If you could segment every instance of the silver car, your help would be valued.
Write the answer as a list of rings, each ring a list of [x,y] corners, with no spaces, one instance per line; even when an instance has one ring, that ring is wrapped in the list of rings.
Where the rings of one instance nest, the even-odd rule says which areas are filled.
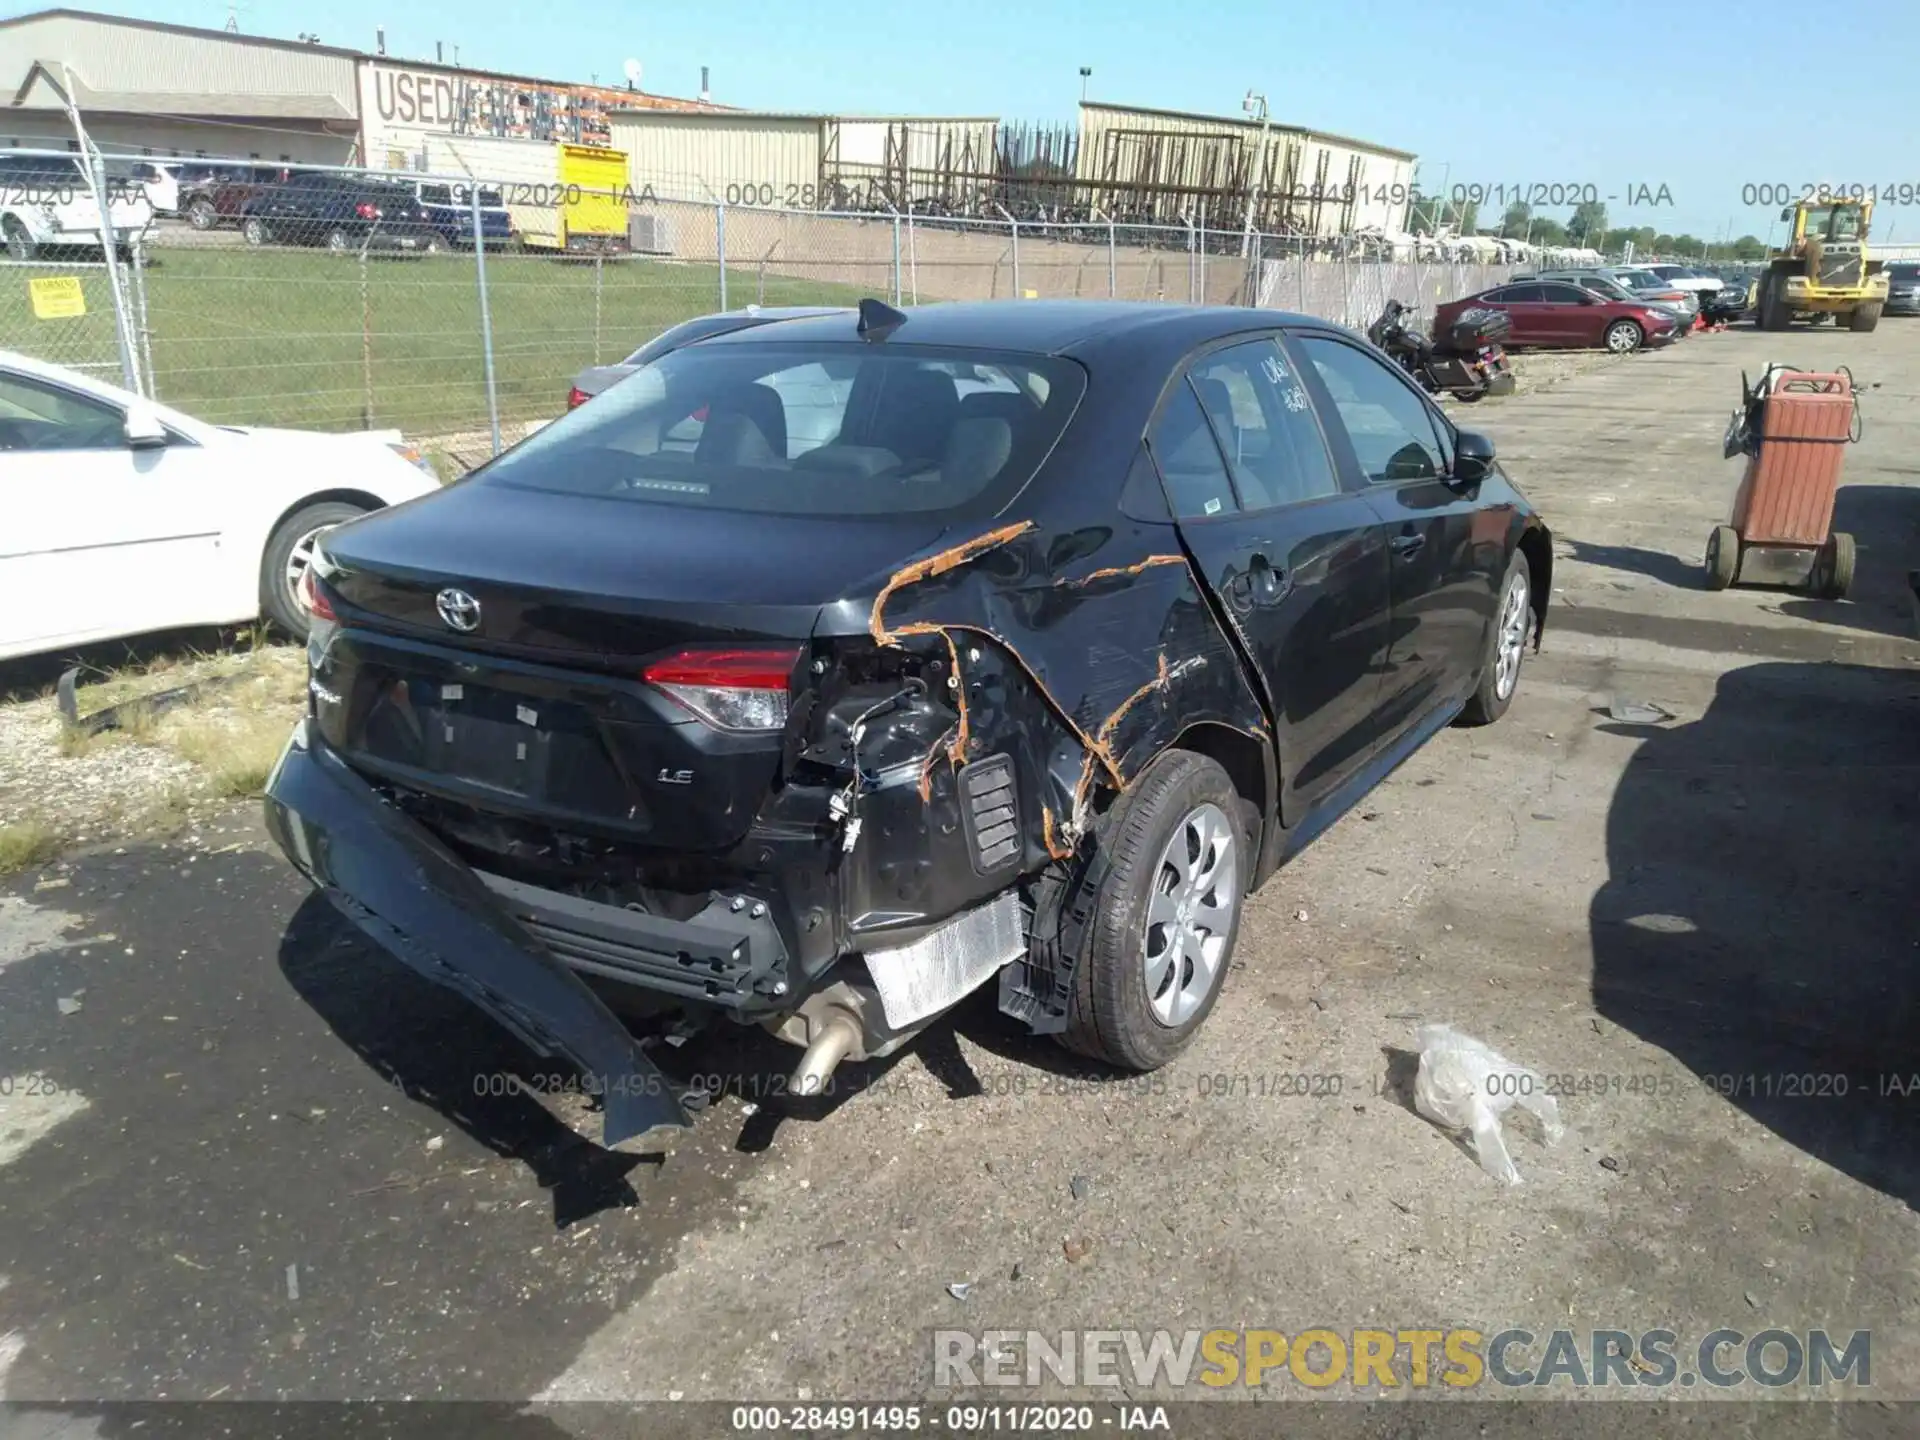
[[[570,411],[671,350],[712,336],[784,320],[842,313],[847,307],[806,306],[768,307],[751,305],[741,310],[720,312],[689,319],[662,332],[618,363],[585,368],[575,379],[566,401]]]
[[[1700,300],[1697,291],[1672,284],[1650,269],[1630,266],[1609,267],[1601,272],[1631,292],[1639,299],[1683,306],[1689,323],[1699,310]]]
[[[1897,262],[1888,266],[1889,291],[1884,313],[1891,314],[1920,314],[1920,264],[1909,262]]]

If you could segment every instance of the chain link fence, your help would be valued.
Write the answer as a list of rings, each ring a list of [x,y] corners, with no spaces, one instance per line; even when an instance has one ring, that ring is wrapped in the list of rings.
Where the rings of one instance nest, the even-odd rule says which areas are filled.
[[[123,375],[112,288],[104,262],[0,259],[0,349],[15,350],[119,385]]]
[[[112,380],[130,372],[153,397],[217,423],[341,429],[394,427],[462,469],[561,413],[581,369],[620,360],[665,327],[697,315],[750,305],[851,304],[868,295],[908,306],[946,301],[1039,298],[1253,305],[1307,313],[1363,329],[1393,297],[1419,311],[1504,280],[1508,266],[1382,259],[1368,240],[1288,237],[1186,224],[1072,223],[746,206],[657,199],[653,191],[325,168],[263,171],[235,167],[115,235],[129,256],[126,339],[116,334],[115,301],[98,245],[61,250],[60,236],[101,222],[84,195],[63,194],[64,224],[21,242],[5,214],[11,259],[0,263],[0,345]],[[84,313],[48,300],[78,287]]]

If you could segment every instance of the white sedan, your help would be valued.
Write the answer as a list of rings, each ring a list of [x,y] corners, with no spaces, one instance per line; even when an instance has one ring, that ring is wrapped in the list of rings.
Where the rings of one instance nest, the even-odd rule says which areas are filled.
[[[304,637],[308,619],[299,590],[316,536],[331,527],[436,490],[437,481],[395,432],[340,434],[215,426],[68,369],[0,350],[0,660],[176,627],[243,623],[261,617]]]

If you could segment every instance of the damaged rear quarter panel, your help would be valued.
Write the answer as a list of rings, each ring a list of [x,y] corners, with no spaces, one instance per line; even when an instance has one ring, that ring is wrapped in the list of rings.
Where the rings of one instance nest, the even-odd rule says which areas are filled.
[[[996,754],[1009,755],[1015,764],[1026,871],[1068,854],[1105,799],[1124,789],[1185,727],[1217,723],[1269,746],[1265,720],[1236,650],[1223,634],[1171,526],[1130,520],[1109,509],[1099,523],[1051,526],[1036,518],[1000,525],[896,571],[875,602],[867,627],[876,643],[920,652],[961,679],[945,693],[954,704],[954,721],[926,751],[917,796],[935,828],[958,823],[964,769]],[[980,890],[1002,889],[1012,872]]]

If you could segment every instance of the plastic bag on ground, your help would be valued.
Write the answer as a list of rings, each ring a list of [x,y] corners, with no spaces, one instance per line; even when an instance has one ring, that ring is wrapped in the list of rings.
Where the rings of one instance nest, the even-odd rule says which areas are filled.
[[[1445,1129],[1468,1132],[1476,1156],[1484,1172],[1508,1185],[1519,1184],[1522,1179],[1508,1152],[1502,1131],[1501,1116],[1516,1104],[1539,1120],[1547,1145],[1557,1144],[1564,1132],[1555,1101],[1538,1074],[1507,1059],[1487,1045],[1444,1024],[1422,1026],[1418,1032],[1419,1062],[1413,1090],[1416,1112]]]

